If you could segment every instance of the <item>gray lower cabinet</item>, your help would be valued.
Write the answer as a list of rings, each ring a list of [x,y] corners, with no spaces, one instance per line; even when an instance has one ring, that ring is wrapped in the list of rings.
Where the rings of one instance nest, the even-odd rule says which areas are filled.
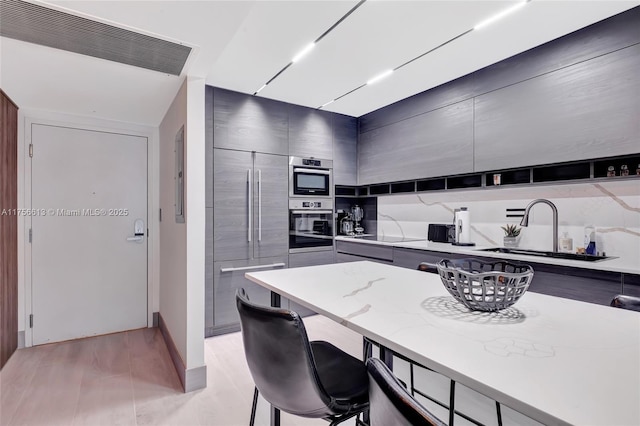
[[[245,273],[252,271],[260,271],[273,269],[286,268],[287,264],[287,256],[280,257],[246,260],[226,261],[214,262],[213,267],[214,280],[213,301],[213,308],[214,326],[206,330],[207,336],[225,333],[239,330],[239,318],[236,307],[235,298],[236,291],[240,288],[244,288],[253,303],[270,306],[270,291],[265,288],[254,283],[245,278]],[[283,306],[288,302],[284,299]]]
[[[289,254],[289,268],[312,266],[331,264],[335,263],[335,254],[333,250],[327,250],[329,251],[324,251],[300,253],[293,253]],[[292,301],[289,301],[289,308],[304,317],[317,313]]]
[[[621,273],[569,268],[538,264],[532,264],[534,271],[534,276],[528,291],[608,306],[615,295],[622,293]]]
[[[336,261],[340,263],[356,261],[372,261],[382,263],[393,264],[393,247],[391,246],[366,243],[361,243],[337,240],[336,243]]]
[[[473,100],[469,99],[361,134],[358,146],[358,184],[362,185],[468,173],[473,172]]]
[[[534,277],[528,291],[576,300],[603,305],[609,305],[614,296],[622,293],[640,296],[640,276],[615,272],[602,271],[558,266],[529,262],[523,262],[515,261],[515,263],[526,263],[531,265],[534,270]],[[443,259],[460,259],[470,257],[466,255],[401,248],[394,248],[392,265],[416,270],[419,263],[424,262],[434,264]],[[486,262],[499,261],[495,258],[482,258],[478,256],[472,256]]]
[[[418,265],[423,262],[424,262],[434,265],[443,259],[457,259],[466,257],[468,256],[457,255],[448,253],[432,252],[417,249],[399,248],[394,248],[393,257],[393,264],[396,266],[412,269],[418,269]]]
[[[632,46],[485,94],[475,98],[475,172],[630,154],[637,154],[640,143],[640,96],[640,79],[636,77],[640,68],[640,44]]]

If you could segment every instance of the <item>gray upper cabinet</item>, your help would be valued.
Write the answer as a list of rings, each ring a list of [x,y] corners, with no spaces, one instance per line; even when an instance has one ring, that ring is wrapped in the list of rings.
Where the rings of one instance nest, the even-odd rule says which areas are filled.
[[[288,131],[289,139],[289,154],[302,157],[313,157],[331,160],[334,158],[333,152],[332,129],[332,113],[294,105],[288,105],[289,115],[289,127]]]
[[[428,177],[467,173],[473,171],[473,100],[470,99],[370,131],[360,134],[358,153],[358,185],[416,179]]]
[[[333,176],[335,185],[357,185],[357,149],[358,125],[357,118],[338,114],[333,114]]]
[[[640,45],[635,45],[477,97],[475,101],[475,171],[483,171],[637,153],[640,145],[640,80],[637,76],[640,69]]]
[[[287,256],[288,250],[288,156],[282,156],[256,153],[254,159],[253,177],[255,190],[253,199],[254,207],[253,211],[254,219],[254,244],[253,257],[258,258],[281,256]]]
[[[213,88],[213,147],[287,155],[289,150],[288,131],[288,117],[287,104],[223,89]]]

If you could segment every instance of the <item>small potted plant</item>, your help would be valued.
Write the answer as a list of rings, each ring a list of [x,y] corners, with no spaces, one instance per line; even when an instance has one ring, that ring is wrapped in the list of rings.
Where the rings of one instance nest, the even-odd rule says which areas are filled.
[[[503,239],[504,247],[511,248],[518,246],[518,238],[522,229],[513,224],[508,224],[501,227],[505,233],[505,235]]]

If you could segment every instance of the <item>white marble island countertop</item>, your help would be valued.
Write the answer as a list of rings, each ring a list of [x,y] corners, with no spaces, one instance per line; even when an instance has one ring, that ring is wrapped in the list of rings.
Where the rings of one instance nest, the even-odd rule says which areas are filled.
[[[521,261],[535,263],[540,263],[559,266],[615,272],[635,274],[640,274],[640,259],[626,259],[613,257],[609,259],[592,262],[535,256],[483,251],[480,249],[491,248],[487,246],[456,246],[449,243],[440,243],[423,240],[410,240],[399,242],[388,242],[343,236],[337,236],[335,240],[354,242],[365,244],[373,244],[445,253],[460,254],[472,257],[481,257]]]
[[[365,261],[348,263],[248,273],[247,278],[370,338],[409,358],[547,425],[640,425],[640,313],[528,292],[512,307],[496,313],[474,312],[457,303],[446,291],[437,275]]]

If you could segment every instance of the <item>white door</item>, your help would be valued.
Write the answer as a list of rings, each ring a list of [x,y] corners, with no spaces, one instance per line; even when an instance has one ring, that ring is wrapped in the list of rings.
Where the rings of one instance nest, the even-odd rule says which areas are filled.
[[[127,135],[44,125],[32,124],[33,157],[32,162],[32,289],[33,341],[34,345],[140,328],[147,324],[147,138]],[[143,235],[128,241],[128,237],[134,237],[134,223],[138,218],[143,222]]]

